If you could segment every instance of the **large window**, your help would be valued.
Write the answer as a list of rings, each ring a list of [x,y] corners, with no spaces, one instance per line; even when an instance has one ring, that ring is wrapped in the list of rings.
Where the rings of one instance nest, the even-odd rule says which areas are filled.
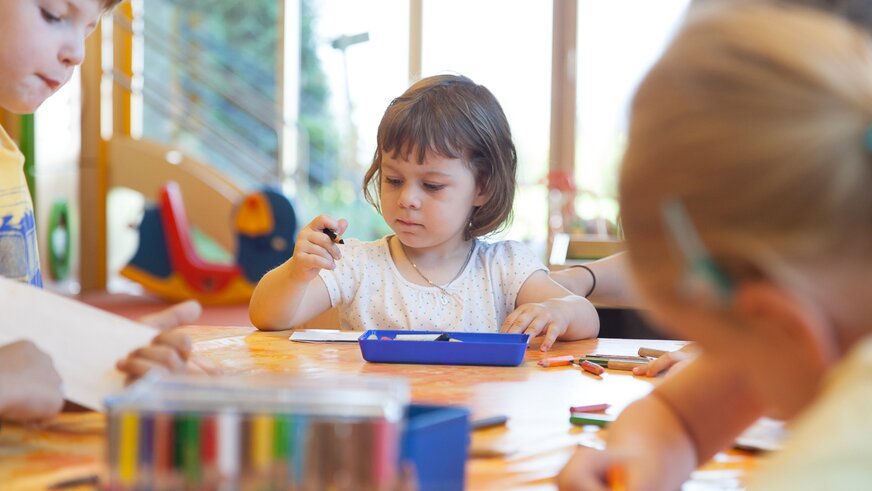
[[[550,2],[530,0],[428,0],[423,3],[422,74],[426,76],[446,72],[460,73],[489,88],[500,102],[509,120],[518,154],[518,190],[515,203],[515,219],[506,236],[544,246],[546,236],[547,192],[544,180],[548,170],[551,75],[551,47],[552,13]]]
[[[375,147],[377,126],[387,105],[406,88],[408,81],[409,0],[378,0],[363,2],[352,0],[303,0],[301,23],[301,76],[299,124],[302,132],[300,165],[295,176],[300,219],[305,222],[321,212],[349,219],[348,235],[367,240],[386,234],[389,230],[372,207],[364,203],[361,187],[364,173],[370,165]]]
[[[579,219],[569,228],[578,233],[591,233],[601,228],[597,219],[605,219],[614,224],[617,216],[616,185],[619,163],[625,148],[629,104],[638,83],[662,51],[683,16],[689,0],[578,0],[577,47],[577,103],[575,181],[577,189],[576,209]]]

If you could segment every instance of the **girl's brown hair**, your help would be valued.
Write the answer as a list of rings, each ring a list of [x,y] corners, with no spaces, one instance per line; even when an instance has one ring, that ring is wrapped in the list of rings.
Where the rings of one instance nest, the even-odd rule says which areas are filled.
[[[517,158],[508,122],[499,103],[489,90],[466,77],[451,75],[439,75],[425,78],[414,84],[388,106],[379,125],[377,136],[377,146],[372,163],[364,177],[363,188],[367,201],[380,211],[381,164],[384,154],[408,160],[413,154],[418,163],[422,164],[428,151],[447,158],[458,158],[464,161],[472,171],[477,185],[488,199],[483,205],[473,210],[465,234],[465,239],[486,235],[503,229],[510,221],[515,190],[515,178]]]

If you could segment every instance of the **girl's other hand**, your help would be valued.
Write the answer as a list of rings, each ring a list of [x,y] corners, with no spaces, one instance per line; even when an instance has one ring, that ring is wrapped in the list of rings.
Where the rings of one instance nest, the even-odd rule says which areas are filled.
[[[540,351],[548,351],[557,339],[566,332],[569,322],[561,318],[545,303],[527,303],[520,306],[507,316],[500,331],[507,333],[520,333],[527,334],[532,338],[543,335],[546,337],[540,345]]]
[[[290,260],[289,264],[292,276],[298,279],[306,281],[313,279],[321,269],[335,269],[335,261],[341,259],[341,252],[339,248],[328,235],[324,233],[324,229],[331,229],[338,235],[343,235],[349,223],[344,219],[338,219],[322,214],[315,218],[298,233],[293,255]]]

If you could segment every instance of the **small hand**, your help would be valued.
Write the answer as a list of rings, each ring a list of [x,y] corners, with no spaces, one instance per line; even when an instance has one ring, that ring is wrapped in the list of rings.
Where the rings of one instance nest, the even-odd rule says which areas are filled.
[[[126,374],[128,383],[136,380],[152,370],[159,370],[174,373],[212,374],[220,373],[220,367],[207,360],[196,360],[191,357],[192,342],[188,336],[179,331],[169,331],[160,334],[153,339],[150,345],[135,350],[116,364],[117,369]]]
[[[163,331],[190,324],[196,321],[202,313],[202,306],[195,300],[187,300],[176,304],[160,311],[140,317],[139,322]]]
[[[607,472],[614,460],[608,452],[579,446],[566,465],[557,476],[557,486],[560,491],[606,491],[610,489],[606,479]]]
[[[304,280],[310,280],[316,276],[321,269],[327,269],[331,270],[335,268],[335,261],[341,259],[341,253],[339,248],[332,240],[330,236],[322,231],[326,228],[332,230],[338,235],[343,235],[349,223],[344,219],[337,220],[327,215],[319,215],[308,224],[299,232],[292,257],[289,263],[292,275]]]
[[[20,341],[0,347],[0,418],[19,421],[48,419],[57,414],[63,406],[63,396],[61,388],[61,379],[48,355],[41,351],[31,341]]]
[[[682,368],[691,360],[696,356],[690,344],[679,350],[668,352],[651,361],[643,366],[637,367],[632,370],[634,375],[653,377],[665,371],[670,370],[674,373]]]
[[[544,334],[545,338],[540,345],[540,351],[548,351],[559,336],[565,333],[569,325],[568,321],[557,316],[553,309],[549,308],[546,303],[530,303],[522,304],[507,316],[501,328],[501,332],[512,333],[521,333],[528,334],[531,338],[539,336]]]

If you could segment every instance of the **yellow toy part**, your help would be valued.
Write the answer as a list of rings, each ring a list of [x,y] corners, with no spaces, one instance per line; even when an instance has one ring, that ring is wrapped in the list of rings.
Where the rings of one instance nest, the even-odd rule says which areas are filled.
[[[236,214],[235,225],[236,230],[243,234],[251,236],[265,235],[270,233],[274,230],[273,212],[266,196],[261,193],[247,195],[240,205]]]

